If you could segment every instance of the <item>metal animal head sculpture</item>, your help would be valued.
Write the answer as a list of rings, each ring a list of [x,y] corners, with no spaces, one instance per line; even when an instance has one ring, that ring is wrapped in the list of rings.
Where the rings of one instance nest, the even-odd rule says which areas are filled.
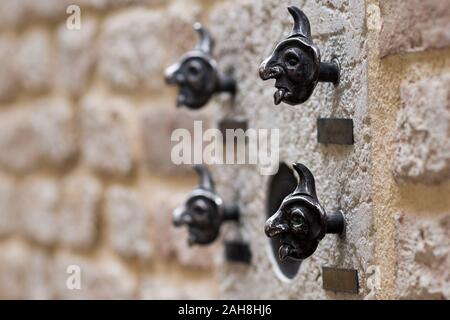
[[[276,46],[273,52],[260,66],[259,73],[262,80],[276,79],[275,83],[276,91],[274,95],[274,103],[277,105],[283,102],[291,105],[295,105],[303,103],[310,97],[319,81],[324,82],[332,82],[337,84],[339,80],[339,65],[337,60],[330,63],[321,63],[321,57],[319,49],[313,42],[311,35],[310,23],[305,13],[295,6],[287,7],[294,20],[294,26],[290,35]]]
[[[206,167],[199,165],[193,167],[200,177],[199,186],[192,191],[183,205],[175,210],[173,221],[175,226],[178,227],[185,225],[187,226],[189,235],[188,242],[189,245],[197,244],[202,245],[206,245],[212,243],[218,236],[222,222],[226,220],[238,220],[239,213],[237,206],[224,206],[221,198],[215,193],[213,180],[209,172]]]
[[[167,84],[179,86],[179,93],[177,99],[177,107],[185,106],[191,109],[198,109],[202,107],[207,103],[214,93],[221,92],[226,92],[235,93],[235,80],[229,76],[219,74],[216,61],[212,57],[214,42],[208,32],[202,27],[200,23],[195,23],[194,28],[199,35],[200,39],[196,47],[182,56],[179,62],[172,65],[166,69],[165,76]]]
[[[281,245],[279,249],[279,255],[281,261],[289,258],[296,260],[305,259],[314,253],[321,239],[328,233],[342,233],[344,229],[344,222],[342,213],[339,212],[334,214],[328,215],[318,201],[316,193],[314,177],[307,167],[299,163],[292,165],[299,176],[298,185],[294,191],[284,199],[280,207],[275,214],[266,221],[265,228],[265,232],[268,237],[281,237]]]

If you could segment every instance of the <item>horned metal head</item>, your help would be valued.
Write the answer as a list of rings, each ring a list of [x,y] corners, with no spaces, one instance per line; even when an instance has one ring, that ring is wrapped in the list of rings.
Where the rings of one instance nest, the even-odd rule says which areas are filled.
[[[337,84],[339,80],[339,65],[337,60],[330,63],[322,63],[319,49],[312,41],[310,23],[304,12],[297,7],[292,6],[287,8],[293,18],[294,22],[293,28],[289,36],[278,44],[270,56],[264,60],[259,69],[259,73],[262,80],[275,79],[275,83],[276,91],[274,95],[274,103],[277,105],[283,102],[292,105],[300,104],[306,101],[312,94],[318,82],[332,82]]]
[[[202,107],[207,103],[214,93],[221,92],[229,92],[234,94],[235,90],[235,82],[231,77],[219,74],[216,61],[212,57],[212,53],[214,46],[214,41],[208,32],[204,29],[200,23],[194,23],[194,30],[199,34],[199,41],[195,48],[182,56],[180,61],[168,67],[165,73],[166,83],[179,86],[179,93],[177,99],[177,107],[185,106],[191,109],[198,109]]]
[[[307,258],[314,253],[321,239],[328,233],[342,233],[344,228],[344,222],[342,213],[338,213],[327,215],[317,198],[314,178],[308,167],[296,162],[293,166],[299,177],[298,183],[296,189],[284,199],[279,209],[266,221],[265,228],[265,232],[268,237],[281,237],[281,245],[278,252],[280,260],[284,260],[288,258],[299,260]]]
[[[213,180],[210,173],[206,167],[201,165],[195,165],[194,169],[199,176],[199,185],[189,194],[187,199],[181,207],[177,208],[174,212],[173,222],[176,227],[187,226],[189,235],[188,241],[189,245],[199,244],[200,245],[206,245],[212,243],[218,236],[222,222],[226,220],[238,220],[238,208],[235,206],[225,206],[221,198],[215,193]]]

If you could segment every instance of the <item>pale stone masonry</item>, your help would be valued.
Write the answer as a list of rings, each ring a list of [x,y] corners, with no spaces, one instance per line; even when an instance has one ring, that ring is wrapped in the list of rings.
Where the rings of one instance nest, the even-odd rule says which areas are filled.
[[[74,0],[0,0],[0,299],[210,299],[214,298],[327,299],[450,299],[450,239],[450,1],[388,0]],[[347,223],[346,237],[326,236],[313,256],[303,262],[296,277],[289,282],[280,279],[272,262],[264,229],[269,178],[250,165],[211,165],[218,193],[228,202],[238,202],[242,213],[240,224],[227,225],[213,246],[188,247],[186,230],[172,227],[172,213],[197,182],[189,166],[175,166],[170,159],[172,130],[183,127],[193,134],[193,120],[202,120],[204,129],[215,127],[223,119],[246,119],[250,128],[280,128],[280,162],[304,162],[315,175],[319,200],[327,210],[343,209]],[[259,80],[258,65],[291,30],[292,21],[285,7],[296,4],[310,17],[313,38],[325,61],[337,56],[342,68],[340,85],[319,84],[310,99],[300,106],[273,105],[273,84]],[[164,68],[194,46],[197,39],[191,24],[200,19],[215,38],[214,55],[221,70],[232,71],[239,87],[234,101],[219,95],[199,112],[175,108],[176,90],[164,84]],[[317,144],[317,117],[353,118],[355,143],[352,147]],[[361,291],[355,295],[322,290],[322,266],[357,269]],[[252,250],[252,263],[245,265],[224,261],[223,239],[245,239]],[[81,30],[70,30],[66,25],[68,5],[78,5],[81,10]],[[67,288],[68,266],[81,267],[81,290]],[[374,270],[379,271],[379,286],[373,288]]]

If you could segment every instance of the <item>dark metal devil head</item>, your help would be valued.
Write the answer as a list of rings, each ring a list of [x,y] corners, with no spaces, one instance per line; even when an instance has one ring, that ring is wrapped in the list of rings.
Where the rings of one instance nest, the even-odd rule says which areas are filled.
[[[187,225],[189,236],[188,241],[189,245],[197,244],[202,245],[206,245],[212,243],[218,236],[222,222],[226,220],[238,220],[238,210],[236,206],[224,206],[222,199],[215,193],[213,180],[209,172],[206,167],[199,165],[193,167],[198,174],[200,179],[199,186],[192,191],[183,205],[174,211],[174,215],[173,222],[176,227]]]
[[[318,200],[316,194],[314,177],[307,167],[299,163],[292,165],[299,176],[298,184],[295,190],[283,200],[282,204],[275,214],[266,221],[265,228],[265,232],[268,237],[280,237],[281,241],[281,245],[279,249],[279,257],[281,261],[289,258],[296,260],[305,259],[314,253],[321,239],[328,233],[342,233],[344,228],[343,214],[339,212],[328,216]]]
[[[311,35],[310,23],[305,13],[295,6],[287,7],[294,20],[294,26],[290,35],[276,46],[273,52],[260,66],[259,73],[262,80],[276,79],[275,83],[276,91],[274,95],[274,103],[277,105],[283,102],[292,105],[300,104],[306,101],[312,94],[318,82],[330,82],[337,84],[339,80],[339,65],[336,59],[329,63],[322,63],[319,49],[313,42]]]
[[[200,40],[196,47],[182,56],[180,61],[168,67],[165,73],[166,83],[179,86],[179,93],[177,99],[177,107],[185,106],[191,109],[198,109],[202,107],[207,103],[214,93],[221,92],[229,92],[234,94],[235,90],[235,80],[229,76],[219,74],[216,61],[212,57],[214,42],[207,31],[202,27],[200,23],[195,23],[194,28],[199,34]]]

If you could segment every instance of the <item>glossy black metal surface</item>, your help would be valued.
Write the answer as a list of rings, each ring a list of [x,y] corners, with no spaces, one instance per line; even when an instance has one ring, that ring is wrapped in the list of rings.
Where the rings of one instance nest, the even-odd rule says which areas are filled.
[[[211,243],[218,237],[221,225],[225,221],[239,221],[239,208],[235,205],[224,205],[222,199],[215,193],[214,184],[210,173],[206,167],[201,165],[195,165],[194,168],[198,174],[200,179],[199,186],[192,191],[183,205],[174,211],[174,215],[173,222],[176,227],[187,226],[189,235],[188,240],[189,245],[206,245]]]
[[[266,214],[268,219],[275,214],[280,207],[284,199],[296,189],[297,181],[295,175],[289,166],[282,162],[279,166],[277,173],[271,177],[268,187],[266,208],[267,208]],[[293,279],[297,274],[301,264],[301,260],[294,260],[290,259],[280,260],[278,253],[280,246],[283,244],[281,236],[275,236],[269,239],[270,245],[274,260],[283,276],[289,279]]]
[[[259,73],[262,80],[275,79],[275,83],[276,91],[274,95],[274,103],[277,105],[283,102],[292,105],[300,104],[306,101],[312,94],[318,82],[330,82],[336,85],[339,83],[340,71],[340,66],[338,60],[334,59],[330,62],[321,62],[321,57],[319,49],[313,42],[311,35],[310,23],[305,13],[295,6],[292,6],[287,8],[294,20],[294,26],[290,35],[276,46],[273,52],[260,66]]]
[[[325,118],[318,118],[317,121],[317,139],[319,143],[328,144],[354,145],[354,136],[353,131],[354,127],[353,120],[351,119]]]
[[[340,234],[344,232],[345,223],[343,213],[339,212],[328,215],[318,201],[316,193],[314,177],[307,167],[299,163],[295,163],[293,167],[299,176],[298,184],[295,190],[284,199],[275,214],[266,221],[265,228],[266,235],[271,238],[278,237],[281,243],[278,250],[279,260],[284,260],[288,258],[296,260],[304,259],[312,255],[315,251],[320,241],[324,237],[326,233],[335,233]]]
[[[252,258],[250,247],[247,243],[240,241],[225,241],[224,245],[225,247],[225,257],[227,261],[232,262],[236,262],[240,263],[249,264],[251,261],[251,256]]]
[[[176,85],[179,87],[179,93],[177,99],[177,107],[184,106],[191,109],[198,109],[203,107],[215,93],[226,92],[234,94],[236,90],[236,84],[234,79],[229,75],[219,73],[216,62],[212,57],[214,42],[208,32],[202,27],[200,23],[195,23],[194,28],[198,33],[200,38],[199,42],[195,48],[183,55],[179,61],[166,69],[165,76],[167,84]]]

